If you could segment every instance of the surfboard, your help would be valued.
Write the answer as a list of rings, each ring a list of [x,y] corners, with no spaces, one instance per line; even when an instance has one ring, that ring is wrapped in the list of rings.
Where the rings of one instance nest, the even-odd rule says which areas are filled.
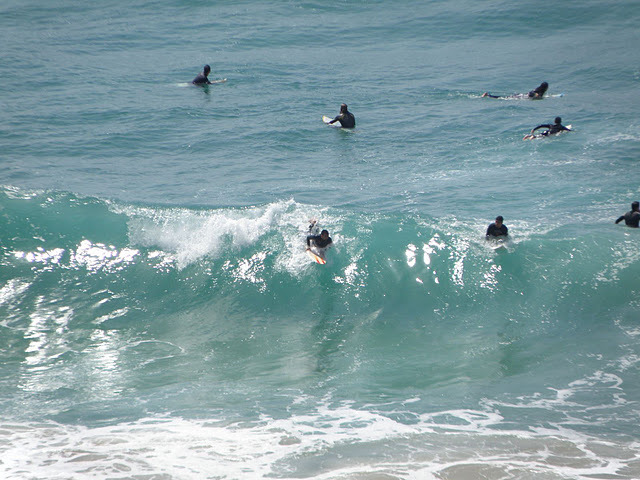
[[[228,80],[225,78],[221,79],[219,79],[211,81],[211,84],[217,84],[224,83]]]
[[[489,238],[487,239],[487,243],[492,250],[497,251],[507,250],[507,245],[509,242],[508,236],[507,238],[500,237],[496,237],[498,238]]]
[[[322,119],[323,122],[331,127],[335,127],[338,128],[342,127],[342,126],[339,120],[333,124],[328,123],[330,122],[334,119],[323,114]]]
[[[546,135],[539,134],[531,135],[533,134],[528,134],[523,137],[523,140],[531,140],[548,136]],[[566,129],[567,128],[570,130],[572,130],[572,125],[566,125]],[[562,133],[564,132],[560,132],[558,133]]]
[[[317,263],[322,265],[326,264],[326,261],[323,255],[319,254],[322,252],[317,252],[312,249],[307,249],[306,251],[309,257],[315,261]]]

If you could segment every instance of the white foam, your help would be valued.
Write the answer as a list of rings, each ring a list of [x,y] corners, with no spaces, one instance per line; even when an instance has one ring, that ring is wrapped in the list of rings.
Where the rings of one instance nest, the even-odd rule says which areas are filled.
[[[9,279],[5,285],[0,288],[0,305],[8,304],[19,298],[24,293],[28,290],[31,284],[28,282],[18,279]]]
[[[283,215],[293,204],[292,200],[270,204],[265,206],[240,209],[227,209],[208,211],[199,211],[184,209],[139,209],[130,208],[124,211],[129,215],[129,235],[131,243],[148,247],[159,247],[165,252],[173,254],[180,269],[205,257],[217,258],[226,246],[237,250],[254,244],[280,222]]]
[[[596,478],[608,475],[629,479],[638,477],[640,470],[635,459],[640,458],[640,443],[600,439],[560,426],[552,428],[532,428],[525,431],[497,429],[504,420],[497,411],[450,410],[418,415],[403,411],[404,405],[419,403],[418,397],[381,407],[387,412],[354,408],[351,403],[313,405],[310,397],[297,397],[291,405],[292,414],[286,418],[272,418],[264,415],[256,420],[234,423],[222,419],[190,420],[179,418],[150,418],[131,423],[92,428],[51,423],[0,425],[0,474],[7,479],[45,478],[49,479],[130,478],[203,479],[309,478],[319,480],[341,478],[387,478],[483,478],[496,480],[506,478],[575,478],[588,475]]]

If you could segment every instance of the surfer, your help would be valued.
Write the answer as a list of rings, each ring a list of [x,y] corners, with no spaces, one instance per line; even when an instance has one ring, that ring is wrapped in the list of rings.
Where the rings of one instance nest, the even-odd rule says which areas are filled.
[[[355,128],[355,118],[353,114],[348,111],[347,105],[343,103],[340,108],[340,114],[328,123],[333,125],[338,120],[343,128]]]
[[[529,91],[527,95],[521,94],[506,96],[492,95],[487,92],[483,93],[482,97],[497,98],[521,98],[538,99],[542,99],[544,95],[548,89],[548,83],[543,81],[540,85],[533,90]]]
[[[553,124],[543,124],[539,125],[531,130],[530,134],[525,136],[525,139],[529,138],[533,138],[535,136],[534,132],[539,129],[544,128],[548,129],[543,132],[539,135],[545,136],[554,135],[559,133],[563,131],[570,131],[572,130],[562,125],[562,121],[561,117],[556,117]]]
[[[312,235],[308,235],[306,239],[307,249],[308,251],[312,245],[312,241],[314,246],[320,249],[324,249],[332,245],[333,243],[328,231],[323,229],[319,235],[314,235],[314,230],[317,234],[316,220],[312,220],[309,228],[309,232]]]
[[[491,237],[508,236],[508,228],[503,223],[503,217],[499,215],[496,218],[494,223],[490,224],[487,230],[486,235],[487,238]]]
[[[624,220],[626,225],[630,227],[636,228],[640,228],[640,204],[637,200],[631,203],[631,210],[625,214],[619,217],[615,222],[617,224],[623,220]]]
[[[213,83],[209,81],[208,76],[211,70],[210,66],[208,65],[204,65],[203,71],[196,76],[192,82],[192,84],[197,85],[209,85]]]

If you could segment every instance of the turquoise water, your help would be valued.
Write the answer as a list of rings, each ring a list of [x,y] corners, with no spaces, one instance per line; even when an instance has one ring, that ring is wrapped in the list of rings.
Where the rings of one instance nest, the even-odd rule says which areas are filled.
[[[631,479],[640,478],[640,369],[639,232],[612,222],[640,197],[637,172],[640,144],[637,91],[640,84],[640,1],[564,3],[539,11],[511,2],[221,2],[83,3],[10,2],[0,6],[2,48],[0,106],[0,476],[9,479],[431,479]],[[310,263],[302,247],[309,218],[317,218],[335,240],[325,267]],[[523,143],[523,134],[559,115],[575,132]],[[505,249],[494,250],[482,235],[496,214],[503,215],[512,235]],[[357,129],[348,132],[324,126],[321,115],[335,116],[344,101],[357,118]],[[482,93],[525,93],[546,80],[550,95],[542,101],[481,98]],[[206,62],[224,83],[199,89],[188,84]]]

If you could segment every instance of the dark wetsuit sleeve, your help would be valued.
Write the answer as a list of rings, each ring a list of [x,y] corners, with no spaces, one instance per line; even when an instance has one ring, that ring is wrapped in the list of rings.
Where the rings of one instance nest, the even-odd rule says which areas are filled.
[[[311,241],[313,241],[314,245],[319,248],[324,248],[332,244],[333,243],[331,238],[329,237],[326,241],[322,239],[321,235],[317,235],[315,236],[308,236],[307,239],[307,246],[311,246]]]
[[[203,84],[211,84],[211,83],[206,76],[202,73],[201,73],[197,75],[192,82],[194,84],[198,84],[196,85]]]
[[[341,114],[337,116],[330,122],[328,123],[332,124],[336,122],[336,121],[340,121],[342,127],[347,128],[354,128],[355,126],[355,119],[354,115],[349,112],[345,114]]]
[[[541,98],[543,97],[546,90],[541,90],[540,87],[537,88],[531,91],[529,91],[528,96],[530,98]]]
[[[532,132],[539,129],[544,128],[551,129],[552,125],[548,124],[543,124],[538,126],[533,129],[532,128]]]
[[[615,224],[617,224],[623,220],[624,220],[625,216],[623,215],[619,217],[615,222]]]
[[[487,237],[492,236],[507,236],[508,234],[508,228],[503,223],[499,228],[494,224],[496,223],[491,223],[493,224],[490,224],[487,230],[486,235]]]

